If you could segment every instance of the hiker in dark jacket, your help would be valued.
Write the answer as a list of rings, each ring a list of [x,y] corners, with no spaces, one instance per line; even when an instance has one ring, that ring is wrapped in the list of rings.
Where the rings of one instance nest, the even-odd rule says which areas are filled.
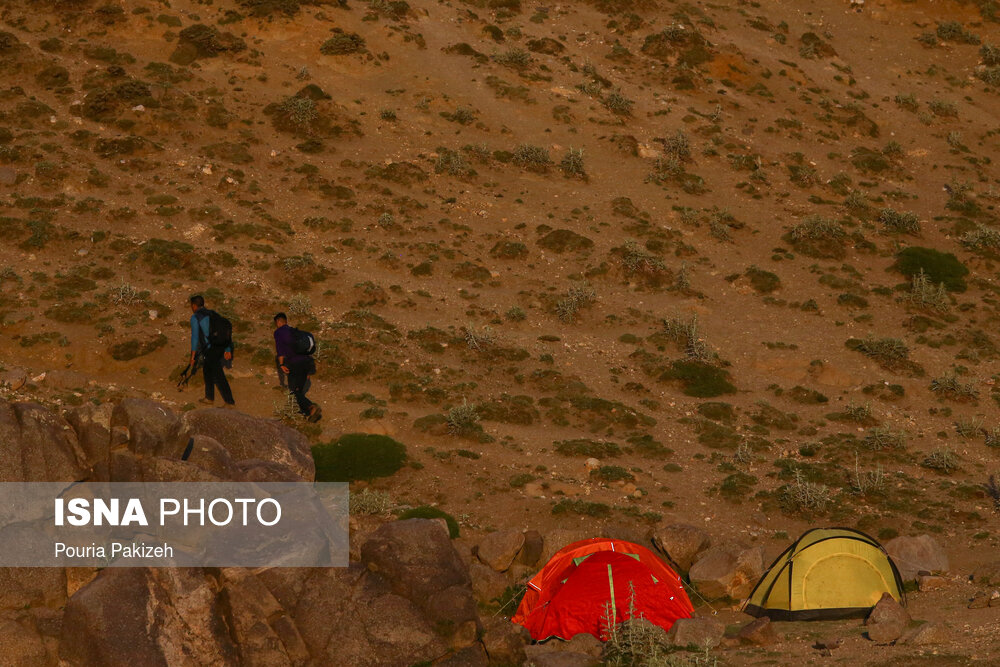
[[[200,295],[191,296],[190,302],[192,314],[190,322],[191,326],[191,362],[194,363],[197,354],[201,352],[205,390],[205,397],[199,400],[202,404],[214,405],[215,388],[218,387],[226,407],[231,407],[235,405],[234,398],[223,368],[223,362],[232,360],[232,350],[231,345],[221,349],[213,348],[210,343],[210,317],[205,305],[204,298]]]
[[[276,350],[280,371],[287,375],[287,385],[290,392],[294,395],[300,412],[311,422],[317,422],[321,417],[321,411],[319,406],[308,399],[306,395],[308,380],[308,376],[314,374],[316,370],[314,361],[311,356],[298,353],[296,349],[296,331],[288,325],[287,318],[284,312],[274,315],[275,330],[274,335]]]

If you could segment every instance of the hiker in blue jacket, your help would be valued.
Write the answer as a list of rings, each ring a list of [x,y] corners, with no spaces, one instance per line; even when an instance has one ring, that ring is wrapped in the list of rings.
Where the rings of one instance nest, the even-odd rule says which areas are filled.
[[[296,348],[296,330],[289,326],[285,313],[281,312],[274,316],[275,329],[274,334],[277,358],[280,371],[288,376],[287,389],[294,395],[300,411],[310,422],[317,422],[321,417],[320,407],[308,399],[306,395],[308,383],[308,376],[314,374],[316,370],[314,359],[306,354],[300,354]]]
[[[203,404],[214,405],[215,389],[218,386],[226,408],[235,406],[234,398],[223,368],[223,362],[232,359],[232,343],[221,349],[213,348],[210,343],[210,317],[202,295],[193,295],[190,300],[192,314],[190,322],[191,326],[191,361],[193,365],[197,354],[201,352],[205,392],[205,397],[199,400]]]

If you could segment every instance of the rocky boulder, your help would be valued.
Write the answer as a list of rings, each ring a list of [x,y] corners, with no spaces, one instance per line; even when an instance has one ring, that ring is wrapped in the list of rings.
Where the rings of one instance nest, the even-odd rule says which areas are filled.
[[[650,534],[650,538],[655,547],[661,551],[683,571],[688,571],[696,560],[696,556],[710,546],[711,542],[710,535],[699,527],[688,524],[679,523],[665,526],[657,529]]]
[[[224,447],[236,463],[252,460],[266,462],[287,470],[288,479],[270,481],[313,481],[315,477],[315,468],[308,439],[297,431],[275,420],[263,419],[235,411],[218,408],[210,408],[186,412],[181,421],[189,435],[200,435],[213,439]],[[272,468],[276,473],[280,468]]]
[[[700,649],[714,648],[721,643],[725,630],[725,624],[713,618],[703,617],[678,619],[671,627],[667,634],[667,639],[673,646],[682,647],[694,646]]]
[[[61,481],[71,482],[85,478],[87,474],[86,457],[80,447],[75,433],[65,420],[42,406],[30,403],[12,403],[0,400],[0,482]]]
[[[425,519],[409,519],[385,524],[372,533],[361,549],[361,562],[370,572],[377,573],[388,585],[394,594],[401,596],[416,605],[434,622],[451,628],[460,643],[474,641],[478,630],[478,617],[468,571],[450,540],[447,531],[434,521]]]
[[[930,535],[924,534],[915,537],[903,536],[897,537],[889,541],[884,545],[887,552],[895,563],[904,581],[914,580],[919,572],[938,573],[948,572],[949,566],[948,557],[941,545]]]
[[[171,410],[162,404],[146,399],[132,398],[124,400],[113,409],[110,425],[112,429],[121,428],[127,435],[128,450],[139,456],[165,456],[180,459],[188,440],[184,433],[181,419]]]
[[[484,536],[478,545],[477,556],[479,560],[498,572],[507,571],[525,543],[525,536],[523,532],[515,530],[498,530]]]
[[[762,547],[744,548],[738,545],[724,545],[711,548],[701,554],[688,572],[690,580],[702,595],[710,599],[717,599],[727,597],[734,599],[746,598],[762,575],[765,567]]]
[[[868,636],[872,641],[882,644],[893,642],[901,637],[907,628],[910,621],[910,616],[902,606],[888,593],[883,593],[881,598],[871,611],[865,622]]]
[[[920,646],[934,645],[945,643],[952,639],[953,633],[944,625],[940,623],[926,622],[914,628],[907,630],[897,643],[909,645]]]
[[[102,571],[95,580],[77,592],[66,605],[59,650],[63,664],[73,667],[116,667],[184,665],[189,664],[239,665],[239,655],[227,631],[222,600],[217,586],[203,570],[197,568],[173,569],[109,568]]]
[[[779,636],[769,618],[765,616],[757,619],[745,625],[737,632],[736,637],[739,643],[746,645],[763,646],[767,646],[775,643],[779,640]]]

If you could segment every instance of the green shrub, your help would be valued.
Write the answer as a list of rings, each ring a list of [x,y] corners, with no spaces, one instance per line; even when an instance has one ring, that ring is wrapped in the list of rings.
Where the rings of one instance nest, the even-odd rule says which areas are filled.
[[[591,478],[601,481],[611,483],[618,481],[629,482],[635,481],[634,475],[625,468],[618,466],[602,466],[590,472]]]
[[[950,292],[964,292],[966,288],[965,276],[969,273],[968,269],[953,253],[944,253],[931,248],[912,246],[899,252],[892,268],[910,278],[923,271],[929,280],[936,284],[943,283]]]
[[[621,448],[616,443],[605,441],[598,441],[586,439],[570,439],[572,440],[559,441],[554,443],[554,448],[557,453],[566,456],[572,456],[591,457],[600,459],[614,457],[621,455]]]
[[[918,216],[911,212],[898,212],[891,208],[885,208],[880,211],[879,220],[883,227],[883,231],[887,233],[896,233],[917,235],[920,231],[920,224]]]
[[[694,360],[677,360],[672,363],[670,368],[661,375],[661,380],[673,380],[682,383],[684,395],[702,398],[709,398],[727,394],[736,393],[736,387],[729,382],[730,374],[725,370],[702,361]]]
[[[530,171],[541,172],[545,172],[552,163],[547,150],[543,147],[527,144],[521,144],[513,151],[513,162],[517,165]]]
[[[460,534],[459,526],[455,518],[446,512],[434,507],[425,505],[403,511],[399,516],[399,520],[403,520],[416,518],[425,519],[444,519],[447,525],[450,539],[458,538]]]
[[[316,482],[342,482],[390,476],[399,470],[407,460],[406,448],[403,444],[390,437],[382,435],[354,433],[344,435],[332,442],[313,446],[312,451],[316,466]]]
[[[553,506],[552,511],[553,516],[566,513],[573,513],[594,518],[608,518],[611,514],[611,507],[604,503],[592,502],[574,499],[563,499]]]
[[[334,29],[334,34],[321,45],[320,52],[324,55],[344,55],[356,53],[364,50],[365,46],[365,40],[359,35],[355,33],[347,33],[340,29]]]
[[[764,294],[768,294],[778,289],[781,285],[781,280],[777,275],[771,272],[757,268],[756,266],[751,266],[746,271],[744,275],[748,278],[752,287],[759,293]]]
[[[797,225],[793,227],[787,235],[787,239],[798,252],[812,257],[840,259],[844,257],[847,234],[842,225],[837,221],[816,215],[810,215]]]
[[[977,228],[963,235],[960,240],[963,246],[975,252],[986,253],[996,253],[1000,248],[1000,231],[980,224]]]

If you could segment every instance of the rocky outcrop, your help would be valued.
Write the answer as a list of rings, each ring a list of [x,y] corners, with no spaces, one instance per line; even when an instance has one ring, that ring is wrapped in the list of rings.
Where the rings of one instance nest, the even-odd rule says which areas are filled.
[[[904,581],[914,580],[920,572],[935,573],[946,573],[950,567],[948,557],[941,545],[930,535],[924,534],[915,537],[901,536],[888,541],[885,545],[885,549],[893,560]]]
[[[77,436],[64,419],[40,405],[29,403],[11,403],[0,400],[0,482],[57,481],[71,482],[87,478],[86,457],[78,442]]]
[[[865,622],[868,637],[874,642],[882,644],[894,642],[902,636],[911,620],[909,615],[903,607],[888,593],[883,593],[882,597],[873,608]]]
[[[746,548],[739,545],[723,545],[703,551],[689,571],[690,580],[702,595],[708,598],[722,598],[741,599],[747,597],[754,586],[763,574],[765,566],[762,547]]]
[[[213,439],[224,447],[234,461],[240,462],[248,472],[256,467],[255,462],[269,462],[275,474],[284,474],[286,479],[270,479],[266,481],[287,481],[314,480],[315,468],[309,443],[305,436],[275,420],[267,420],[220,408],[209,408],[185,413],[181,421],[190,435],[201,435]]]
[[[650,538],[655,547],[664,553],[679,568],[683,571],[688,571],[695,561],[698,554],[710,546],[711,540],[707,532],[693,525],[677,523],[661,527],[651,533]]]

